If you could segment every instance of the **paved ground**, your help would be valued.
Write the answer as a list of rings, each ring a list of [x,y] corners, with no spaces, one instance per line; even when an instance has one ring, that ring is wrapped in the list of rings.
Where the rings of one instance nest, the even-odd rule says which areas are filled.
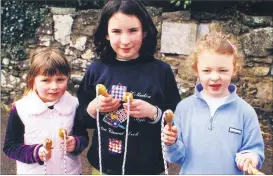
[[[8,116],[7,112],[5,112],[2,107],[1,110],[1,158],[1,175],[14,175],[16,174],[15,161],[9,159],[3,154],[2,150],[2,146],[4,138],[5,132]],[[272,138],[268,140],[264,140],[266,141],[266,152],[265,150],[266,159],[263,165],[262,171],[267,174],[273,174],[273,152],[272,150],[273,142]],[[86,175],[91,173],[91,168],[86,158],[86,151],[87,153],[86,149],[81,155],[82,162],[83,166],[83,175]],[[174,165],[171,165],[169,170],[169,174],[174,175],[178,174],[180,166],[172,164]],[[93,132],[89,131],[89,135],[91,136]]]

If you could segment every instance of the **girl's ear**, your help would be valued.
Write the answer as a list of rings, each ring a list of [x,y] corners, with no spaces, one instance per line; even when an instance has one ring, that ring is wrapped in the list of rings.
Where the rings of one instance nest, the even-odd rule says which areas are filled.
[[[106,38],[108,40],[110,40],[109,35],[107,33]]]

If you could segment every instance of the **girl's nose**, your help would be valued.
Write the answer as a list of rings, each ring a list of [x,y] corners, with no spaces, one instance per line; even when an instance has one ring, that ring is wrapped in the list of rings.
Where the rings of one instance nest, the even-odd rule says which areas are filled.
[[[128,35],[127,34],[123,34],[121,37],[121,43],[124,45],[126,45],[130,43],[130,40]]]
[[[53,81],[51,84],[51,89],[54,90],[58,88],[56,87],[58,87],[56,82]]]
[[[212,80],[216,81],[220,79],[220,77],[218,73],[214,72],[211,74],[211,80]]]

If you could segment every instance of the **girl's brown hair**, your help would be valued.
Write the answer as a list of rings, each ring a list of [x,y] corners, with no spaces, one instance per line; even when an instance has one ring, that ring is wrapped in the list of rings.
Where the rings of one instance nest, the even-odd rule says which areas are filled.
[[[48,47],[44,47],[46,48],[39,48],[34,51],[34,52],[30,53],[30,57],[29,57],[31,65],[26,78],[27,84],[25,90],[24,95],[26,95],[31,91],[33,90],[34,82],[34,80],[37,75],[52,76],[56,75],[57,74],[64,75],[70,78],[71,70],[70,66],[66,58],[63,53],[59,50],[54,48]]]
[[[197,42],[195,50],[190,54],[188,59],[191,63],[191,65],[192,69],[196,72],[198,72],[197,67],[198,60],[198,56],[204,51],[206,50],[213,51],[218,54],[229,55],[233,55],[234,75],[236,74],[238,70],[240,70],[243,64],[243,59],[242,55],[238,50],[238,45],[237,40],[233,35],[229,34],[225,34],[221,32],[221,28],[216,24],[212,24],[210,27],[210,32],[204,36]]]

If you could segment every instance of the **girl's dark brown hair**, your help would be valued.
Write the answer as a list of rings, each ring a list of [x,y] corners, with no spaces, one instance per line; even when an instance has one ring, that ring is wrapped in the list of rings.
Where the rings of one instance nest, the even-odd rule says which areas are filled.
[[[64,75],[68,77],[70,77],[71,73],[71,69],[69,64],[66,58],[62,52],[58,49],[49,47],[44,47],[46,48],[39,48],[34,51],[34,52],[30,53],[30,57],[29,57],[31,65],[26,78],[27,84],[26,88],[25,89],[24,95],[26,95],[31,91],[33,90],[34,82],[34,80],[37,75],[52,76],[56,75],[57,74]]]
[[[107,4],[103,7],[99,21],[97,26],[94,31],[93,38],[94,45],[93,49],[97,56],[101,59],[105,61],[110,61],[115,59],[116,54],[112,48],[109,41],[106,37],[108,33],[108,22],[111,17],[117,12],[121,12],[127,15],[134,15],[140,20],[145,37],[143,39],[142,45],[139,51],[140,56],[153,56],[156,50],[157,40],[157,36],[158,32],[152,20],[141,0],[112,0],[107,2]],[[146,59],[150,59],[152,57],[141,57]]]

